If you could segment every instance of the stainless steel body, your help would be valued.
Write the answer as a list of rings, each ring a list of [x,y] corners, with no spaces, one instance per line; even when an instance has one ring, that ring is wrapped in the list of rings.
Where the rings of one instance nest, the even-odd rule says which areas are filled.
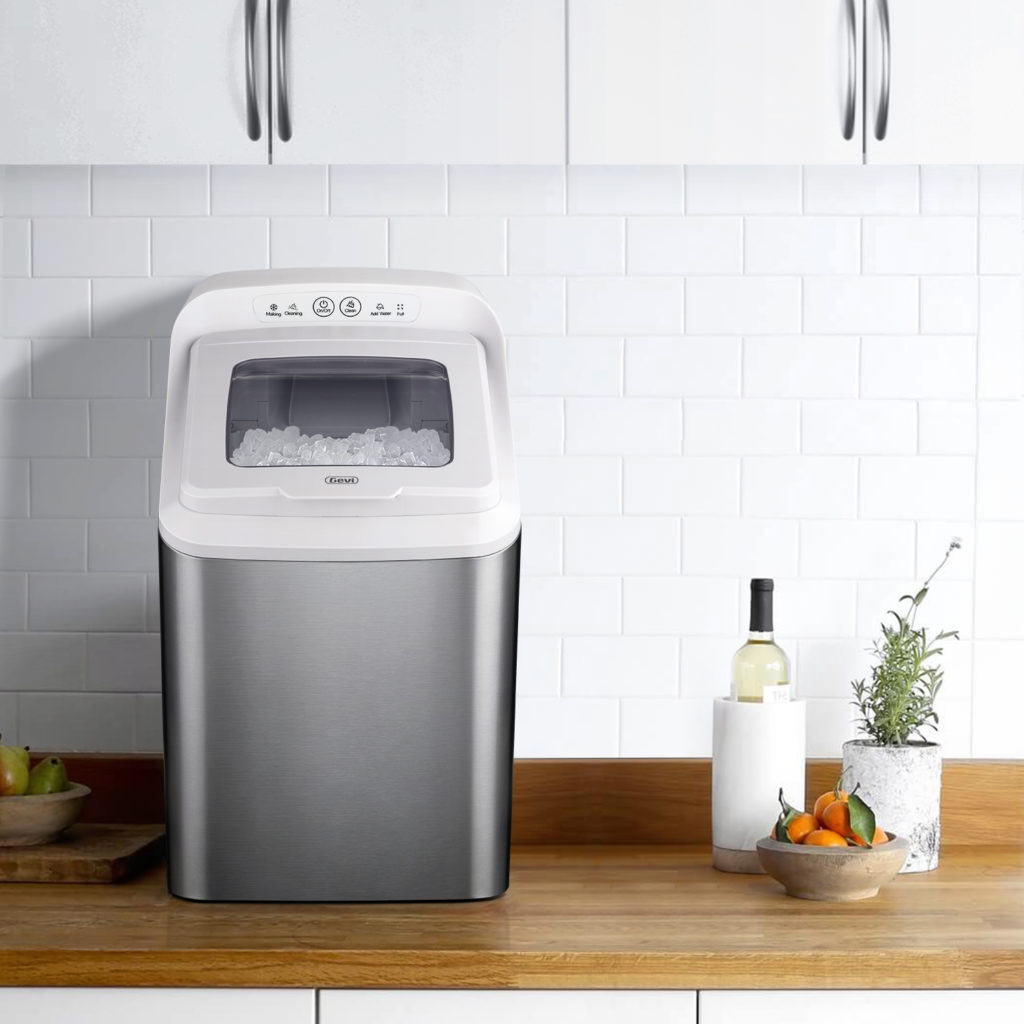
[[[161,586],[170,891],[178,896],[201,900],[366,901],[479,899],[500,895],[507,887],[519,560],[519,541],[503,551],[483,557],[369,562],[313,562],[194,558],[161,544]]]

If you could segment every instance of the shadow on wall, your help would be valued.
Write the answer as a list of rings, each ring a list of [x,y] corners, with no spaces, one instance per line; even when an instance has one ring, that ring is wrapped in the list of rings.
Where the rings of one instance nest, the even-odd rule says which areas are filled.
[[[91,301],[87,282],[55,282],[86,285],[84,312],[45,303],[52,279],[4,280],[0,350],[0,728],[5,740],[43,749],[160,749],[160,683],[156,524],[168,340],[172,323],[194,280],[109,279],[93,281]]]

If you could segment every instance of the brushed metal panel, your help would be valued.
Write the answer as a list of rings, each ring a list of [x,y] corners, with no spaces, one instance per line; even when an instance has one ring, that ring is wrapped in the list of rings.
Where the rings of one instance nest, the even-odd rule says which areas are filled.
[[[380,562],[297,562],[193,558],[161,545],[161,586],[170,890],[181,897],[210,900],[339,901],[440,900],[490,898],[507,889],[519,563],[519,541],[500,553],[478,558]]]

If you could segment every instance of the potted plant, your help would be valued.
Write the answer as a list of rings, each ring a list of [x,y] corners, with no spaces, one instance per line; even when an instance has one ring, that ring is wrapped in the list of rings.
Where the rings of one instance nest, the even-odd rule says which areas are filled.
[[[904,595],[881,626],[881,637],[874,642],[870,679],[853,681],[854,706],[859,710],[858,728],[865,738],[848,741],[843,746],[844,778],[860,784],[862,795],[889,829],[908,840],[908,855],[902,872],[932,871],[938,864],[940,837],[941,747],[925,738],[924,729],[936,729],[939,721],[934,705],[944,677],[940,661],[943,640],[959,637],[956,631],[940,631],[934,634],[916,624],[918,610],[929,593],[929,586],[961,542],[955,537],[939,564],[915,594]]]

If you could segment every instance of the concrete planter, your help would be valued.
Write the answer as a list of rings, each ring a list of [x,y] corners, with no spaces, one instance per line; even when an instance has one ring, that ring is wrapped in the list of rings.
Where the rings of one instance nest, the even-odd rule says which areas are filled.
[[[875,812],[877,825],[908,840],[908,855],[900,873],[931,871],[938,866],[940,839],[941,747],[935,743],[916,742],[901,746],[885,747],[863,740],[852,740],[843,745],[844,788],[851,789],[859,783],[859,794]]]

